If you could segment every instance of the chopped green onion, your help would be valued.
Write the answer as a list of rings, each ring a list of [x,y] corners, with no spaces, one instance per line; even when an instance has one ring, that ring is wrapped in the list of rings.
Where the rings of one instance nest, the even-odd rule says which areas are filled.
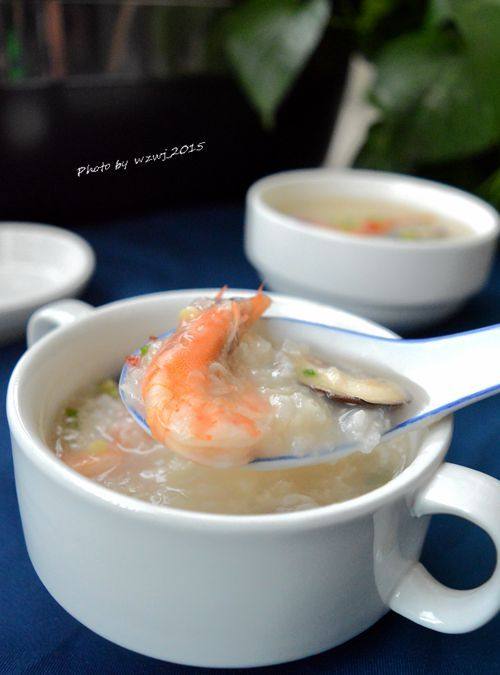
[[[317,374],[317,373],[314,369],[308,368],[303,370],[303,375],[308,376],[316,376]]]
[[[101,454],[108,451],[110,445],[106,441],[102,439],[98,439],[90,443],[87,448],[86,451],[89,455],[94,456]]]
[[[143,358],[147,353],[149,349],[149,344],[144,344],[140,349],[140,353]]]
[[[66,421],[66,425],[70,428],[75,429],[79,429],[78,414],[78,409],[71,407],[67,407],[65,410]]]
[[[104,394],[106,394],[113,398],[118,399],[119,397],[118,387],[115,381],[110,378],[100,383],[99,387],[99,391]]]

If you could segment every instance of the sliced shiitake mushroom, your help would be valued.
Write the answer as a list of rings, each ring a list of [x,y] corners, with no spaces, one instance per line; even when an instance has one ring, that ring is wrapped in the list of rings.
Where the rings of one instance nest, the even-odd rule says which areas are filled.
[[[341,370],[333,366],[324,366],[314,359],[302,358],[296,362],[296,370],[298,381],[314,390],[322,392],[331,399],[352,403],[365,403],[381,405],[399,405],[409,401],[409,397],[400,385],[392,381],[380,378],[356,376]]]

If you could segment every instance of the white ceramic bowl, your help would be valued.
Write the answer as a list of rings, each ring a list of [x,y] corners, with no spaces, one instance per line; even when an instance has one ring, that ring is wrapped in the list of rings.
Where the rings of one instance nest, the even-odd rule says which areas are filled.
[[[32,223],[4,222],[0,224],[0,341],[5,341],[22,333],[28,318],[37,308],[51,301],[76,295],[82,290],[92,273],[95,265],[94,254],[89,244],[76,234],[57,227]]]
[[[29,556],[45,587],[67,611],[91,629],[121,645],[153,657],[196,666],[223,667],[255,666],[290,661],[331,648],[368,628],[390,608],[431,629],[452,633],[472,630],[490,619],[500,607],[500,566],[483,586],[462,592],[446,588],[433,579],[418,562],[430,513],[447,512],[469,519],[487,531],[500,551],[500,483],[490,477],[443,461],[451,436],[451,418],[445,418],[431,428],[411,465],[389,483],[356,499],[302,512],[253,516],[234,516],[182,511],[141,501],[113,492],[74,472],[49,450],[46,440],[53,413],[75,389],[120,370],[124,354],[130,353],[150,332],[157,333],[174,324],[181,309],[197,297],[216,291],[204,289],[151,295],[116,303],[96,310],[78,301],[63,301],[38,311],[29,323],[29,342],[34,343],[15,368],[9,387],[7,403],[19,504]],[[325,306],[275,295],[271,314],[305,319],[388,336],[392,333],[365,320]]]
[[[281,173],[260,180],[251,187],[247,196],[245,251],[262,278],[274,290],[333,304],[397,329],[415,329],[445,318],[454,312],[483,286],[490,270],[499,229],[497,213],[491,206],[470,194],[438,183],[397,174],[362,170],[312,169]],[[311,225],[279,211],[291,197],[313,201],[326,196],[336,196],[390,201],[449,218],[464,224],[474,232],[471,236],[437,241],[409,242],[378,238],[363,238]]]

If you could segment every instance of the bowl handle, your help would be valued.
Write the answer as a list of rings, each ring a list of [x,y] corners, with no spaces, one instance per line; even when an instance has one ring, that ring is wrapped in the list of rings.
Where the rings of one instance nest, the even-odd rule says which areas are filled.
[[[389,606],[398,613],[422,625],[444,633],[464,633],[478,628],[494,617],[500,608],[500,481],[477,471],[450,463],[444,463],[429,482],[416,493],[411,510],[415,517],[440,513],[460,516],[479,526],[489,534],[496,548],[497,558],[494,572],[484,584],[473,589],[460,591],[447,587],[436,581],[420,563],[415,563],[404,576],[389,600]]]
[[[46,335],[56,329],[69,324],[85,316],[94,310],[93,306],[79,300],[69,299],[52,303],[45,306],[36,311],[29,319],[27,327],[27,343],[29,348]]]

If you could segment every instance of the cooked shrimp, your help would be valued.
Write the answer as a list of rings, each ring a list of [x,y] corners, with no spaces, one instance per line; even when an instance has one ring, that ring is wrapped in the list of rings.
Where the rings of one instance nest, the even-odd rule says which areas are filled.
[[[254,456],[255,448],[269,424],[270,416],[269,404],[259,392],[255,384],[237,377],[230,367],[231,350],[243,333],[258,320],[270,304],[270,299],[259,290],[251,299],[222,299],[224,288],[215,299],[208,304],[195,305],[184,310],[177,330],[165,343],[149,364],[142,383],[142,396],[144,401],[147,421],[153,437],[165,446],[199,463],[216,466],[234,466],[248,463]]]

